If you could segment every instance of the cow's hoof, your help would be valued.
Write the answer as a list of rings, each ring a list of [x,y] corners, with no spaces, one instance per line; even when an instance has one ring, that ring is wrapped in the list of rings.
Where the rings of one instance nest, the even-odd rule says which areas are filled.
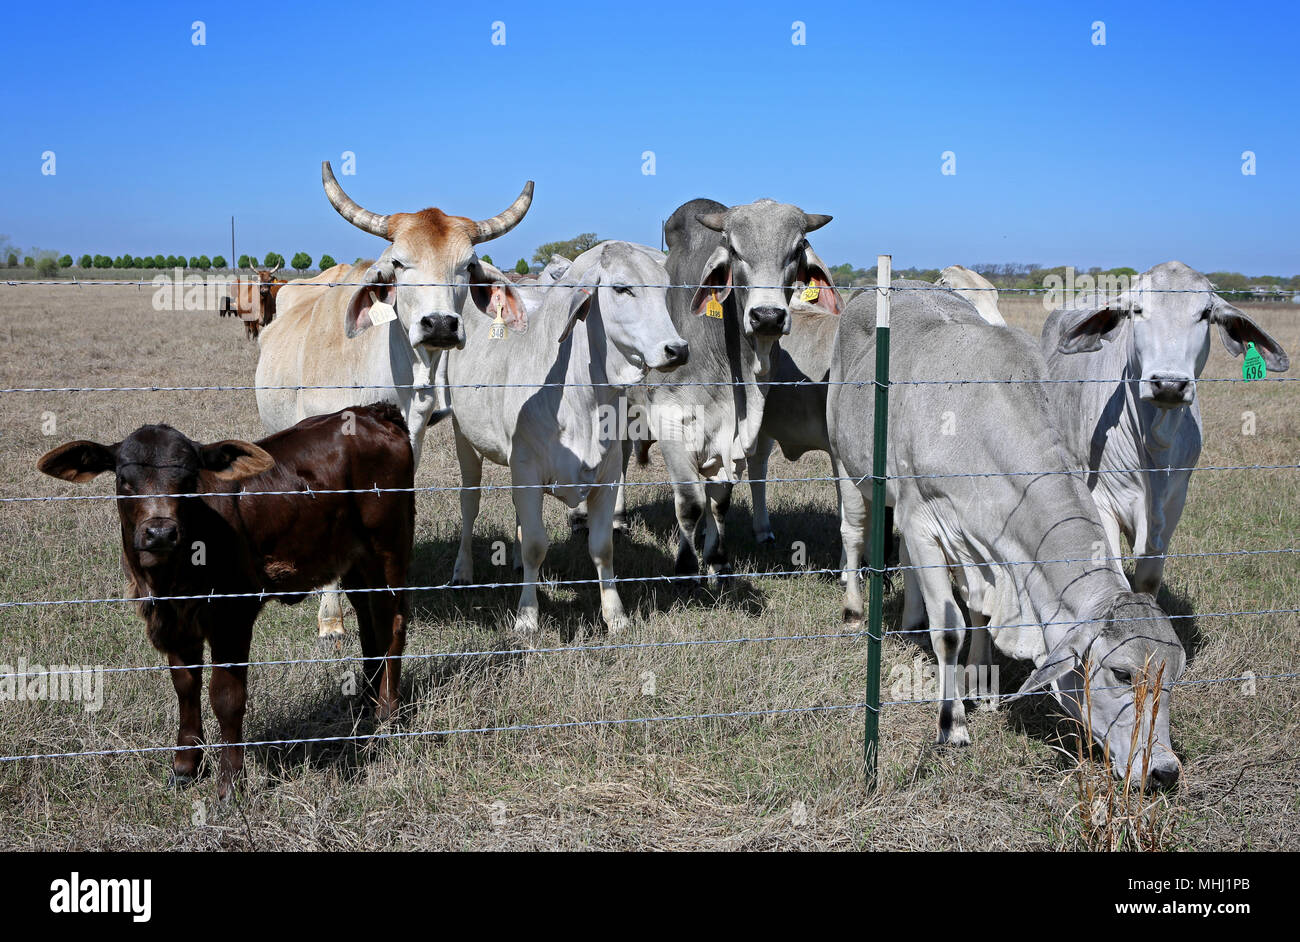
[[[844,625],[853,628],[860,628],[863,623],[863,614],[861,610],[856,610],[845,607],[842,611],[842,618]]]
[[[626,631],[629,625],[629,620],[625,614],[620,614],[612,618],[606,617],[607,633],[610,636],[618,635]]]
[[[947,730],[940,730],[936,745],[960,748],[970,746],[971,742],[968,729],[963,726]]]
[[[318,619],[318,637],[322,639],[332,639],[337,636],[343,636],[345,633],[344,623],[342,617],[332,618]]]
[[[540,620],[537,612],[533,611],[518,614],[515,619],[514,626],[515,632],[522,635],[533,635],[538,632]]]
[[[178,790],[183,790],[189,788],[197,782],[199,777],[198,773],[182,773],[172,770],[169,774],[167,780],[167,787]]]
[[[616,533],[624,531],[628,528],[627,517],[626,512],[616,512],[613,517],[612,524],[613,529]]]

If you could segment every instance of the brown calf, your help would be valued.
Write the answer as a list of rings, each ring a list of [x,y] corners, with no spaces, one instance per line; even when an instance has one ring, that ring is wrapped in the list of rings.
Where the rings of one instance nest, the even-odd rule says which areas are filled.
[[[414,461],[402,413],[389,404],[375,404],[310,418],[254,444],[231,439],[201,446],[167,425],[145,425],[114,446],[80,440],[46,453],[36,465],[42,472],[68,481],[86,482],[103,472],[115,471],[124,568],[153,645],[167,656],[179,704],[180,724],[171,782],[186,785],[197,777],[202,753],[201,686],[204,642],[210,647],[213,666],[209,694],[224,743],[242,743],[247,667],[253,624],[265,600],[258,597],[170,600],[161,597],[285,591],[277,599],[291,605],[319,587],[340,579],[357,614],[366,678],[377,701],[376,718],[387,721],[399,706],[400,660],[385,659],[402,655],[409,609],[405,589],[413,542],[414,496],[411,491],[346,494],[320,493],[327,490],[413,487]],[[218,796],[225,799],[243,764],[243,748],[229,745],[221,750]],[[268,491],[297,492],[283,495],[257,494]]]
[[[222,299],[221,316],[237,315],[244,325],[247,339],[257,338],[261,328],[271,323],[276,314],[276,298],[281,288],[287,283],[284,279],[273,277],[280,265],[268,270],[253,269],[253,276],[246,281],[236,281],[231,287],[231,295]]]

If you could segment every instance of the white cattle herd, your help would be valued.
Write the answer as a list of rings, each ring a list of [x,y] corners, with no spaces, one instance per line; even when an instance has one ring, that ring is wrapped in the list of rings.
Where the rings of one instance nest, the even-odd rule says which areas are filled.
[[[450,415],[461,473],[462,538],[451,581],[473,583],[472,534],[484,460],[510,468],[523,585],[515,627],[530,634],[539,628],[538,582],[547,545],[542,496],[559,497],[586,526],[604,620],[611,635],[628,626],[614,577],[614,530],[623,523],[622,477],[629,455],[658,442],[673,486],[678,530],[676,574],[688,583],[729,573],[724,524],[733,486],[749,473],[756,538],[774,542],[763,483],[774,443],[792,460],[809,451],[828,452],[838,481],[846,620],[862,618],[862,548],[870,508],[875,292],[844,302],[808,237],[832,218],[766,199],[737,206],[696,199],[676,209],[665,226],[668,253],[626,242],[603,242],[571,261],[557,257],[538,277],[513,283],[474,251],[520,224],[532,201],[533,183],[500,215],[479,222],[433,209],[380,216],[344,194],[326,162],[321,170],[326,194],[340,216],[389,243],[378,258],[288,283],[280,292],[277,318],[260,334],[256,401],[268,433],[353,404],[389,401],[402,410],[417,464],[427,427]],[[1149,773],[1155,784],[1172,785],[1180,767],[1169,740],[1168,686],[1185,668],[1184,647],[1154,597],[1202,441],[1196,382],[1210,351],[1211,323],[1234,356],[1253,342],[1272,373],[1289,367],[1281,346],[1188,266],[1170,261],[1143,274],[1118,296],[1084,297],[1048,317],[1040,342],[1004,323],[992,284],[960,265],[945,269],[938,284],[894,281],[887,498],[900,532],[905,595],[902,629],[928,633],[940,665],[939,742],[968,744],[958,661],[967,636],[967,665],[988,663],[993,649],[1034,664],[1022,692],[1046,688],[1106,746],[1118,775],[1129,769],[1135,743],[1153,743]],[[1134,682],[1160,673],[1165,686],[1156,710],[1134,717]],[[327,591],[319,620],[322,635],[342,631],[338,593]],[[1122,532],[1138,557],[1131,587],[1120,562]]]

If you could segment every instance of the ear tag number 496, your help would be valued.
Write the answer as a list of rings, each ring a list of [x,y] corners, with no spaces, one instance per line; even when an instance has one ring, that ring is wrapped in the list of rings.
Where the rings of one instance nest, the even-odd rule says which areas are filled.
[[[1249,342],[1247,352],[1243,361],[1243,380],[1248,381],[1264,379],[1267,374],[1263,356],[1259,353],[1253,342]]]

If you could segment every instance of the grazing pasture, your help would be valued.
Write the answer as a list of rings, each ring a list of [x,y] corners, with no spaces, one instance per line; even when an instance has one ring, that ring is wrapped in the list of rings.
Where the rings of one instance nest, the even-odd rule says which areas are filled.
[[[862,786],[862,709],[251,747],[239,801],[222,807],[210,778],[183,792],[164,787],[171,753],[0,762],[0,847],[37,849],[253,848],[272,849],[783,848],[1074,849],[1093,843],[1081,818],[1074,746],[1049,697],[1034,697],[971,714],[972,747],[935,750],[933,703],[883,707],[880,784],[873,794]],[[652,580],[620,586],[631,626],[615,640],[607,639],[590,585],[544,588],[536,647],[630,645],[607,649],[521,653],[512,626],[516,588],[415,591],[407,654],[489,653],[409,660],[403,669],[403,732],[860,705],[867,677],[863,637],[644,647],[635,644],[840,634],[842,593],[835,576],[752,577],[745,574],[790,569],[797,540],[811,569],[833,569],[840,558],[834,493],[830,483],[776,483],[767,489],[776,547],[754,546],[746,488],[738,488],[730,529],[736,578],[720,594]],[[253,384],[257,347],[214,312],[156,313],[148,288],[0,286],[0,387]],[[1300,795],[1300,678],[1183,686],[1174,693],[1171,736],[1185,767],[1180,789],[1151,799],[1163,847],[1205,849],[1295,848]],[[1293,614],[1206,617],[1201,613],[1300,608],[1300,555],[1170,558],[1159,600],[1176,620],[1190,658],[1184,681],[1300,670],[1300,620]],[[165,421],[197,441],[263,436],[252,390],[212,392],[2,393],[0,496],[111,493],[111,484],[65,485],[37,473],[35,459],[56,444],[78,438],[114,442],[143,423]],[[117,514],[111,501],[0,504],[0,601],[121,597]],[[171,745],[176,724],[175,697],[164,671],[104,674],[102,710],[67,702],[0,701],[0,750],[6,755]],[[1277,549],[1300,544],[1300,471],[1197,472],[1172,553]],[[0,608],[0,664],[161,666],[130,604]],[[347,690],[360,665],[346,661],[253,667],[244,734],[256,741],[366,734],[374,727]],[[1205,437],[1201,466],[1300,462],[1300,383],[1201,385]],[[629,468],[629,528],[615,544],[619,577],[669,575],[676,546],[672,494],[665,468],[657,448],[648,468]],[[317,645],[315,604],[268,605],[254,632],[252,660],[353,657],[360,653],[352,613],[341,653]],[[450,490],[418,493],[413,586],[449,582],[459,539],[457,494]],[[508,555],[493,551],[515,528],[509,494],[486,491],[473,542],[477,581],[515,582]],[[933,664],[924,635],[885,639],[884,699],[924,699],[913,668]],[[590,579],[586,539],[569,538],[563,504],[548,499],[544,516],[552,541],[543,578]],[[429,430],[416,485],[453,487],[460,481],[448,422]],[[1300,351],[1300,305],[1244,306],[1290,352]],[[1007,320],[1036,335],[1045,315],[1038,300],[1003,297]],[[824,454],[791,464],[776,453],[768,466],[771,478],[829,476]],[[1204,377],[1241,376],[1216,337]],[[1016,690],[1028,667],[999,660],[1002,690]],[[886,599],[886,628],[897,627],[902,579]],[[508,485],[508,470],[488,465],[484,485]]]

